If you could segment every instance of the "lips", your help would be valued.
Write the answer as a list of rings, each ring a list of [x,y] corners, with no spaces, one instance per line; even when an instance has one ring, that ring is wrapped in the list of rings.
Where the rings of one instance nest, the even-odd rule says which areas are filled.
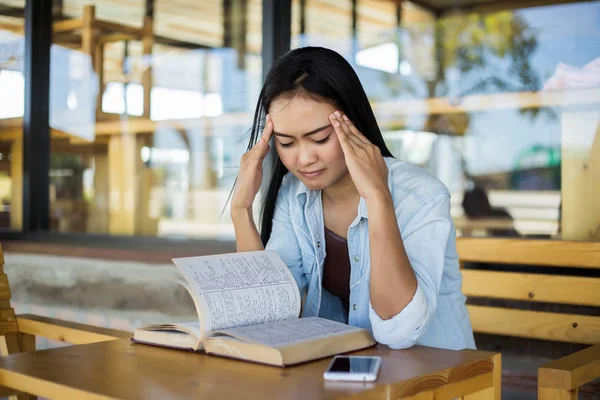
[[[313,179],[318,177],[326,170],[324,169],[320,169],[322,170],[308,171],[299,171],[301,175],[308,179]]]

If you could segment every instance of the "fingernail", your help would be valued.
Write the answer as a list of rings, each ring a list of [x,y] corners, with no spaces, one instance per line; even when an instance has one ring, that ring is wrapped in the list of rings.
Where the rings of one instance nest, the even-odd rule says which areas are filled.
[[[345,121],[349,121],[349,119],[344,113],[343,118]]]
[[[337,111],[336,109],[335,114],[337,117],[340,117],[341,115],[340,111]]]
[[[335,123],[336,128],[337,127],[341,126],[340,125],[340,124],[337,120]]]
[[[335,115],[333,113],[329,115],[330,120],[331,119],[335,119]]]

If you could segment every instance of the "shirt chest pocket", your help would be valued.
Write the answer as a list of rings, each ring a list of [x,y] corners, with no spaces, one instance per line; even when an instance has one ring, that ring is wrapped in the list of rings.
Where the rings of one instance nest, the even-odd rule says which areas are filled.
[[[305,275],[311,274],[316,264],[316,257],[314,252],[312,248],[305,248],[301,246],[302,269]]]
[[[302,269],[304,274],[310,275],[315,267],[316,262],[316,258],[315,249],[311,242],[309,241],[309,237],[307,233],[301,231],[297,228],[295,233],[298,240],[299,245],[302,264]]]

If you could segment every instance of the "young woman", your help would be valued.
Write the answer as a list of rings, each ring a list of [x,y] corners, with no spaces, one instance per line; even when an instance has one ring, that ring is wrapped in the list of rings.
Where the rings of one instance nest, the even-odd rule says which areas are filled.
[[[445,186],[420,168],[394,159],[386,146],[363,88],[353,69],[342,56],[328,49],[309,47],[291,51],[279,59],[270,70],[259,99],[247,153],[243,155],[232,199],[231,210],[238,251],[275,250],[290,268],[305,299],[303,316],[318,316],[370,329],[377,341],[393,348],[407,348],[415,344],[454,349],[475,348],[472,330],[461,288],[462,282],[455,245],[455,233],[450,213],[450,195]],[[263,160],[267,185],[264,199],[260,235],[253,221],[252,205],[263,180]],[[266,114],[264,129],[259,126],[261,118]]]

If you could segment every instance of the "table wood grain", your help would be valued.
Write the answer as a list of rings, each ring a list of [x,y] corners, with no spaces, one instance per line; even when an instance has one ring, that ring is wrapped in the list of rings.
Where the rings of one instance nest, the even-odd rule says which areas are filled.
[[[46,398],[77,399],[174,399],[191,398],[234,399],[285,398],[333,399],[356,395],[367,398],[397,398],[413,396],[423,392],[438,392],[447,396],[456,396],[499,385],[499,354],[474,350],[455,351],[417,346],[406,350],[394,350],[381,346],[353,353],[357,355],[376,355],[382,357],[382,364],[378,380],[373,383],[342,383],[323,381],[322,374],[330,362],[329,358],[287,368],[280,368],[194,353],[135,344],[127,340],[115,340],[91,344],[78,345],[13,355],[0,359],[0,384]]]

